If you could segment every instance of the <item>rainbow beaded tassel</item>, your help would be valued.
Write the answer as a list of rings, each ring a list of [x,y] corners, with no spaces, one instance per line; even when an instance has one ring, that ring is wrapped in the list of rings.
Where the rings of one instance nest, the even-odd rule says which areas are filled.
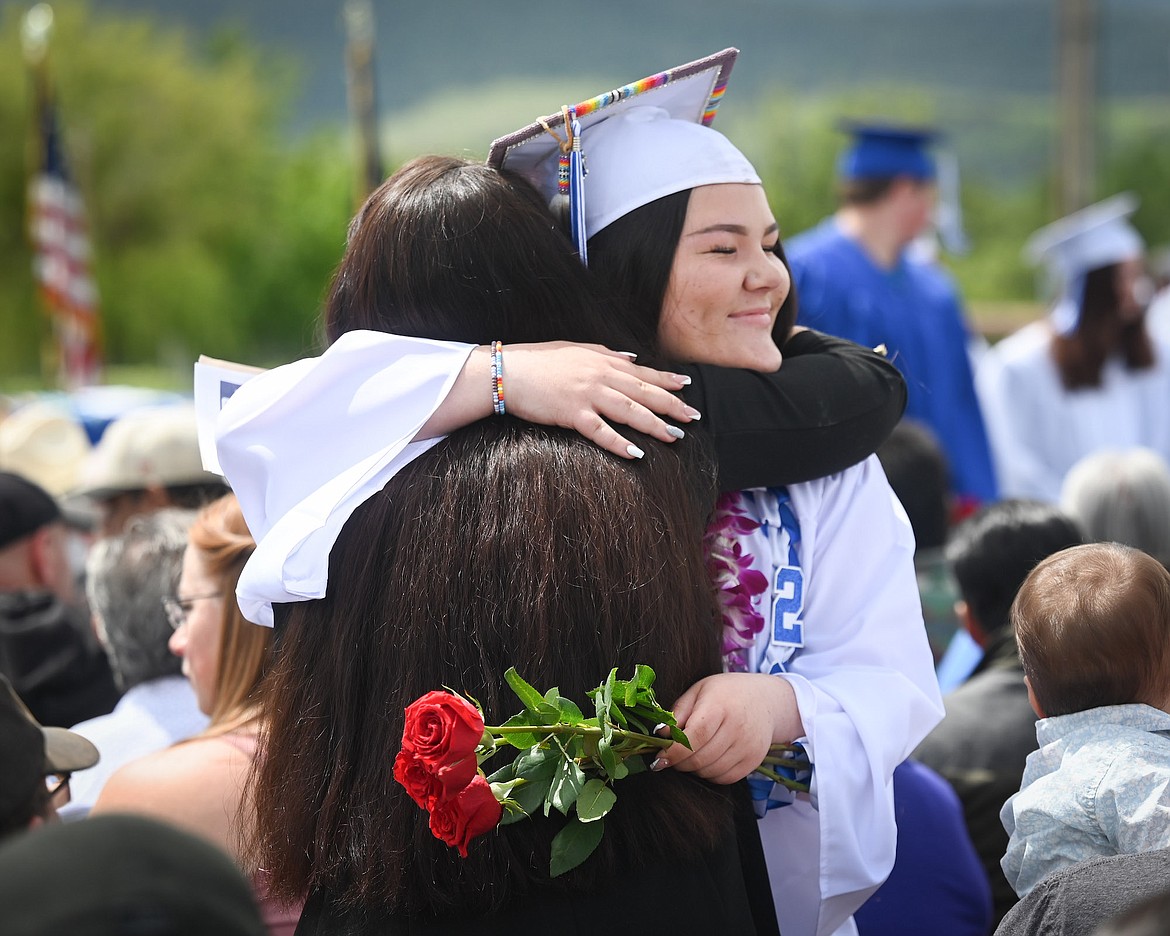
[[[572,134],[573,142],[569,162],[570,230],[582,264],[588,264],[587,251],[587,236],[584,209],[584,163],[581,145],[581,130],[579,120],[574,116],[572,120]]]

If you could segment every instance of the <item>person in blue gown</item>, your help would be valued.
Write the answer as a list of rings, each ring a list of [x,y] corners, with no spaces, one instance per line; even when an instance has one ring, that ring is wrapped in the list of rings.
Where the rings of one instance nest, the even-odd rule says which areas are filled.
[[[969,336],[957,291],[948,276],[935,264],[917,256],[911,246],[929,225],[934,203],[936,166],[926,148],[935,135],[930,131],[867,125],[848,125],[855,140],[838,162],[842,201],[837,213],[788,242],[788,255],[800,299],[800,324],[872,347],[884,345],[892,362],[904,373],[910,392],[905,416],[925,422],[941,441],[950,467],[952,490],[964,511],[997,498],[997,487],[986,431],[975,392],[968,350]]]

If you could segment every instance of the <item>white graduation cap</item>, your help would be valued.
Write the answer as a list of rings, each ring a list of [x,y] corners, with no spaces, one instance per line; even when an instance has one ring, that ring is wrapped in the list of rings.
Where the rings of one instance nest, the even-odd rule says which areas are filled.
[[[1137,197],[1128,192],[1119,194],[1071,214],[1036,231],[1025,244],[1024,257],[1033,264],[1045,266],[1050,288],[1059,296],[1052,313],[1053,325],[1060,334],[1068,334],[1075,330],[1079,322],[1085,278],[1089,272],[1105,266],[1142,256],[1146,245],[1128,219],[1138,207]]]
[[[519,172],[555,203],[567,200],[570,210],[570,227],[581,258],[586,259],[585,243],[594,234],[635,209],[667,195],[702,185],[725,183],[761,183],[752,165],[723,135],[710,128],[739,50],[730,48],[713,55],[639,80],[548,116],[491,143],[488,165]]]

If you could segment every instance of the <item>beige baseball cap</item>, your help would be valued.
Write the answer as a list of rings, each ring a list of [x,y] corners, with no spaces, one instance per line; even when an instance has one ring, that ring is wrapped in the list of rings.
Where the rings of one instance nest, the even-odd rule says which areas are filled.
[[[83,468],[80,485],[74,493],[100,499],[128,491],[141,490],[154,486],[169,487],[201,484],[222,484],[222,478],[203,469],[198,444],[195,409],[193,405],[181,404],[143,408],[131,411],[109,425]]]
[[[56,497],[61,497],[76,487],[80,480],[82,467],[92,450],[86,432],[79,423],[60,408],[48,403],[30,403],[15,410],[0,422],[0,469],[18,474],[33,481]]]

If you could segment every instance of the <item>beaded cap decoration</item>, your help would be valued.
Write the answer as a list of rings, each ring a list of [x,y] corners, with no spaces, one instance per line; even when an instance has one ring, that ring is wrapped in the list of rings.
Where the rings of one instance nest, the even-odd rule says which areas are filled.
[[[693,130],[710,126],[723,97],[738,50],[730,49],[644,78],[560,110],[491,143],[488,165],[507,168],[525,176],[556,205],[569,208],[571,231],[583,260],[586,240],[617,217],[656,198],[699,185],[728,181],[759,183],[753,168],[721,134]],[[603,155],[596,146],[602,126],[611,140],[616,136],[614,118],[625,118],[638,109],[653,111],[654,127],[646,128],[647,118],[638,121],[637,141],[625,135]],[[680,137],[680,124],[691,125]],[[646,140],[658,141],[657,152]],[[647,172],[654,184],[646,186]]]

